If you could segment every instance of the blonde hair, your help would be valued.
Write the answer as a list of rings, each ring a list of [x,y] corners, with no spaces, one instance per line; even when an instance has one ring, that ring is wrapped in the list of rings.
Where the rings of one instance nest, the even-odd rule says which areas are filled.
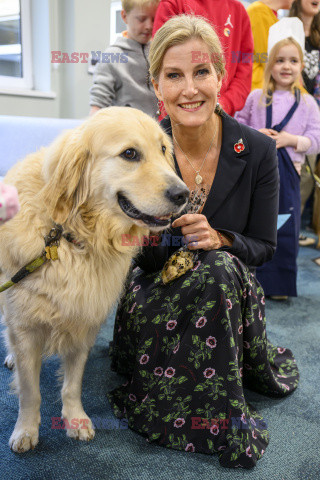
[[[302,49],[298,42],[292,37],[288,37],[276,43],[269,53],[264,73],[264,79],[262,91],[262,98],[264,97],[266,100],[266,105],[270,105],[272,102],[272,95],[275,90],[276,83],[272,76],[271,71],[276,61],[276,58],[280,49],[285,46],[294,44],[297,47],[301,63],[303,66],[304,57]],[[291,84],[291,92],[294,94],[295,89],[298,88],[302,92],[304,92],[302,76],[300,74],[295,81]]]
[[[151,43],[149,55],[149,59],[150,67],[149,71],[152,78],[156,81],[158,81],[163,62],[164,55],[170,47],[184,43],[191,39],[196,38],[202,40],[208,47],[211,54],[212,62],[216,72],[222,78],[225,74],[225,61],[221,44],[217,35],[213,27],[202,17],[191,15],[182,14],[171,18],[157,31]]]
[[[128,15],[133,8],[137,7],[141,7],[141,8],[152,5],[157,6],[160,2],[160,0],[122,0],[122,8]]]

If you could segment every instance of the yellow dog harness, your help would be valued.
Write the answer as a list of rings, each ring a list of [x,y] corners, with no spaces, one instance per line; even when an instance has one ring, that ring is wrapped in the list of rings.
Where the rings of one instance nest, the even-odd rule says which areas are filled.
[[[41,266],[48,260],[53,260],[53,261],[58,259],[58,248],[63,231],[62,225],[55,224],[55,227],[50,230],[49,235],[44,237],[45,243],[45,247],[41,255],[37,258],[20,269],[11,279],[0,286],[0,293],[6,290],[12,286],[16,284],[21,280],[30,274]],[[72,241],[66,235],[65,237],[68,241]]]

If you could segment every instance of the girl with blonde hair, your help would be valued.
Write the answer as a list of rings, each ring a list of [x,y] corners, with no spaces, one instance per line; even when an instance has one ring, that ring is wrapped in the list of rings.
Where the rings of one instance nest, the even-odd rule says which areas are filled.
[[[270,28],[268,46],[268,60],[265,70],[263,89],[254,90],[249,96],[243,110],[236,115],[237,120],[260,131],[276,141],[280,176],[280,191],[279,214],[286,215],[288,219],[278,231],[276,252],[272,260],[257,270],[257,277],[263,286],[265,294],[279,300],[284,300],[291,296],[297,296],[296,282],[297,276],[297,262],[300,221],[300,177],[301,167],[304,162],[306,154],[318,153],[320,149],[320,113],[316,102],[312,96],[306,93],[302,86],[301,74],[303,67],[304,34],[302,22],[297,18],[284,18]]]

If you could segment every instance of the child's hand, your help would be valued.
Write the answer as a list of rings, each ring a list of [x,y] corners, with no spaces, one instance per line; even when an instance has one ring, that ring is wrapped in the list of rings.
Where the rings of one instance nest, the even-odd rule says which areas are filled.
[[[296,148],[298,139],[297,136],[284,131],[278,132],[274,130],[270,129],[271,131],[271,138],[272,138],[276,141],[276,145],[277,149],[289,146]]]
[[[93,115],[101,109],[100,107],[96,106],[91,106],[89,114],[89,116],[92,116]]]
[[[272,136],[272,132],[274,132],[274,130],[266,128],[262,128],[258,130],[260,131],[258,132],[260,132],[266,135],[271,137]]]
[[[4,184],[0,182],[0,225],[6,221],[12,218],[19,210],[20,206],[19,205],[17,189],[13,186]]]

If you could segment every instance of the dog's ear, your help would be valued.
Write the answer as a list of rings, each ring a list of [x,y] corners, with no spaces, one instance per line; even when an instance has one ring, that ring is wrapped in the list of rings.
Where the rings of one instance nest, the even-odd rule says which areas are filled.
[[[75,130],[65,134],[56,141],[48,151],[48,155],[45,160],[43,173],[46,181],[46,184],[43,190],[43,198],[53,221],[59,224],[63,224],[71,214],[77,211],[79,207],[85,203],[89,195],[90,160],[91,156],[89,149],[81,134],[81,131]]]

